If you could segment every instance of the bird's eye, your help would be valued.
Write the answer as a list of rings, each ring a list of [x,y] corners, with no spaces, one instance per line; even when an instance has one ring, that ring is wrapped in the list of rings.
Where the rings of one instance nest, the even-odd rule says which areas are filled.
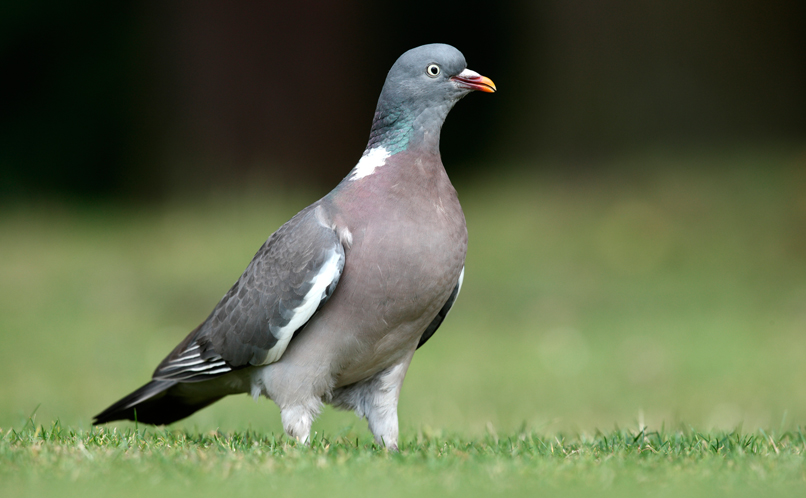
[[[427,66],[426,71],[427,75],[431,77],[435,77],[439,75],[441,70],[440,71],[440,67],[436,64],[431,64]]]

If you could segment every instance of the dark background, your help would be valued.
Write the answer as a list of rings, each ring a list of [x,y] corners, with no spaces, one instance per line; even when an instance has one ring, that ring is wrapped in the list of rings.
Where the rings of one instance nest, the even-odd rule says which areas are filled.
[[[417,1],[399,2],[115,1],[83,0],[7,2],[0,9],[0,196],[6,200],[28,200],[40,197],[145,199],[230,186],[331,185],[347,173],[363,151],[377,96],[389,67],[403,51],[426,42],[451,43],[464,52],[469,67],[495,80],[499,93],[472,97],[453,111],[443,134],[442,151],[454,179],[492,169],[529,167],[534,156],[560,157],[560,164],[606,165],[600,158],[646,148],[715,147],[802,140],[806,135],[806,3],[800,0],[740,0],[704,1],[594,0],[485,3]]]

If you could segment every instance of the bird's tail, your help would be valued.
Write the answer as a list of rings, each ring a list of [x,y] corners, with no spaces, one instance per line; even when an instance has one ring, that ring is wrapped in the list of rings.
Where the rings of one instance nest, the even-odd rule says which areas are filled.
[[[182,391],[180,382],[168,380],[153,380],[115,403],[99,414],[94,417],[93,425],[103,424],[114,420],[130,420],[148,424],[159,425],[169,424],[184,418],[222,398],[222,396],[210,397],[189,396]]]

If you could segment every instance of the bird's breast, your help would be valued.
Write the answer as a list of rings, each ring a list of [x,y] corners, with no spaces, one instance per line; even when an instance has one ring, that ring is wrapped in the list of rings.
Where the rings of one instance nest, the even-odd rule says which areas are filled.
[[[338,366],[339,372],[335,372],[338,385],[354,382],[394,364],[415,348],[423,332],[446,302],[457,282],[464,263],[467,246],[467,232],[464,217],[454,189],[445,177],[443,184],[420,189],[404,186],[400,179],[387,178],[388,185],[345,192],[341,195],[352,195],[347,202],[339,203],[337,198],[331,208],[334,229],[351,240],[349,246],[345,246],[345,264],[343,273],[334,294],[302,335],[327,335],[333,354],[331,364]],[[358,181],[374,179],[370,176]]]
[[[397,322],[416,318],[424,312],[430,313],[433,302],[446,299],[455,284],[464,262],[467,245],[467,233],[463,214],[454,194],[453,197],[413,200],[407,203],[395,202],[391,199],[380,200],[353,220],[344,220],[352,237],[352,243],[347,252],[342,284],[346,284],[356,296],[360,295],[365,304],[376,307],[388,321]]]

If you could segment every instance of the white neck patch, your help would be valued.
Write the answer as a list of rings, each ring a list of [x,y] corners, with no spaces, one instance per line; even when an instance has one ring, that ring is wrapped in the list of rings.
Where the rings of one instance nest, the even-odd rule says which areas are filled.
[[[377,147],[372,149],[363,155],[351,173],[350,178],[351,181],[357,180],[370,175],[374,173],[375,169],[385,165],[387,158],[392,155],[383,147]]]

